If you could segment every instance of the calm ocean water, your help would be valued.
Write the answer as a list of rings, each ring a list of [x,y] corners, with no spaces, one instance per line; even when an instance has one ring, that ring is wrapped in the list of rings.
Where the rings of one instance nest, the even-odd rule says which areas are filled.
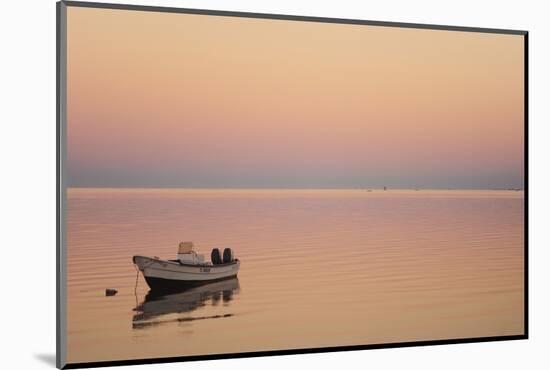
[[[319,347],[519,334],[523,333],[524,220],[523,191],[455,191],[277,190],[68,189],[68,362],[82,362]],[[170,259],[175,258],[178,242],[192,240],[197,250],[209,257],[211,248],[231,246],[242,263],[238,278],[167,296],[151,296],[141,274],[137,279],[131,256],[138,254]],[[105,297],[105,288],[116,288],[118,295]]]

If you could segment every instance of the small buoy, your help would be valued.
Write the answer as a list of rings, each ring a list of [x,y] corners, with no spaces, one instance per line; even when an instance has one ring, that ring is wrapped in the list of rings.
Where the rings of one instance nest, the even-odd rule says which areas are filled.
[[[105,294],[107,296],[113,296],[117,294],[117,290],[113,289],[106,289]]]

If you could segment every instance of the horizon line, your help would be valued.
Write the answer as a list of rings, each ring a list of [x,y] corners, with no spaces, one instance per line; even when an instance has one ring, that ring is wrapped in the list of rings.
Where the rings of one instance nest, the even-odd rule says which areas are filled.
[[[476,190],[499,191],[524,191],[524,187],[489,187],[485,188],[439,187],[385,187],[304,187],[154,187],[136,187],[114,186],[67,186],[66,189],[129,189],[144,190],[148,189],[153,190],[233,190],[364,190],[369,191],[378,190],[382,191],[401,190],[412,190],[416,191],[427,190]]]

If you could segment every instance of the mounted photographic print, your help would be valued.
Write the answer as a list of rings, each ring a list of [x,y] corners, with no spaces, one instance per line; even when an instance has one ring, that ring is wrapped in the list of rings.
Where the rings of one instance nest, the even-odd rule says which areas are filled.
[[[110,4],[63,2],[57,4],[58,36],[58,366],[68,368],[363,349],[527,338],[527,32],[520,31]]]

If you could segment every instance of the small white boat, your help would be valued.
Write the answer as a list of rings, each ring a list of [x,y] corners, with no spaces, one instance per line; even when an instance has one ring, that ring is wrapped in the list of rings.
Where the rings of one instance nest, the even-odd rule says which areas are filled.
[[[204,262],[204,256],[196,253],[193,249],[193,243],[189,242],[183,242],[179,244],[178,258],[174,260],[163,260],[156,257],[149,257],[137,255],[133,256],[133,262],[142,273],[147,283],[152,290],[159,291],[175,291],[213,282],[236,277],[240,266],[240,261],[234,257],[233,251],[229,248],[225,248],[222,256],[218,248],[213,249],[211,255],[211,262]]]

